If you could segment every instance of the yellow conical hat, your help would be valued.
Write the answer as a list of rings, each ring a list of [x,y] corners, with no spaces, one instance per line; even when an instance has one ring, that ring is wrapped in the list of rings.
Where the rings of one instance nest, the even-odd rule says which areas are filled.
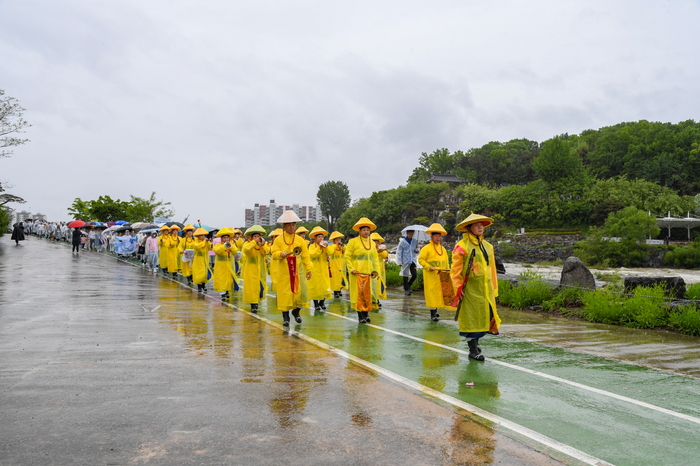
[[[493,222],[493,219],[479,214],[472,214],[458,224],[455,228],[458,231],[466,231],[468,226],[475,223],[480,222],[484,223],[484,227],[490,226]]]
[[[229,228],[222,228],[222,229],[218,231],[216,235],[217,237],[221,237],[226,235],[231,236],[233,236],[233,231]]]
[[[361,227],[362,227],[366,226],[370,228],[370,231],[374,231],[377,227],[376,226],[372,221],[365,217],[363,217],[358,220],[356,224],[352,227],[354,231],[359,231]]]
[[[447,232],[441,224],[437,223],[433,223],[425,232],[426,234],[431,235],[434,233],[438,233],[442,235],[447,235]]]
[[[375,232],[370,235],[370,239],[382,242],[384,242],[384,238],[380,235],[377,233]]]
[[[337,231],[333,231],[335,232],[332,232],[329,238],[330,241],[332,241],[337,238],[343,238],[344,236],[343,234]]]
[[[314,237],[319,234],[324,234],[322,235],[327,236],[328,234],[328,232],[321,227],[319,226],[317,226],[313,228],[309,234],[309,236],[313,238]]]

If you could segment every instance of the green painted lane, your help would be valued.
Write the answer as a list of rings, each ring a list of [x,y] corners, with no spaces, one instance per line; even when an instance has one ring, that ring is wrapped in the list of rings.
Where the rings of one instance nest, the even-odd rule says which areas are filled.
[[[700,381],[690,378],[503,336],[484,338],[482,346],[489,360],[484,363],[475,362],[449,348],[466,350],[466,344],[460,340],[454,325],[449,322],[434,323],[421,316],[405,315],[405,299],[385,300],[383,311],[371,313],[372,325],[359,325],[347,301],[328,300],[328,313],[310,316],[305,312],[303,325],[294,326],[296,330],[386,369],[555,439],[587,453],[618,465],[695,464],[700,450],[700,425],[695,422],[589,390],[495,363],[500,361],[634,399],[690,416],[699,416]],[[262,306],[260,315],[281,323],[281,314],[276,311],[274,298],[268,298],[266,306]],[[387,332],[384,328],[450,347],[443,348]],[[416,298],[414,303],[419,306],[423,303]]]

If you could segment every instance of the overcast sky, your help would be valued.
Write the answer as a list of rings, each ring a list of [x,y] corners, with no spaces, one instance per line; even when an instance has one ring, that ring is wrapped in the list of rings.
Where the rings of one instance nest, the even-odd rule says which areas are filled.
[[[542,141],[556,135],[643,119],[675,123],[700,117],[700,4],[699,0],[509,1],[352,1],[124,1],[0,0],[0,89],[20,100],[32,125],[25,136],[32,141],[15,149],[13,158],[0,160],[0,178],[14,186],[8,191],[29,201],[21,208],[47,214],[51,220],[70,220],[67,210],[74,198],[149,196],[152,191],[172,204],[179,222],[187,215],[213,226],[241,226],[245,208],[274,199],[280,204],[314,205],[319,184],[335,179],[347,183],[354,200],[405,183],[421,153],[443,148],[467,150],[489,142],[523,138]]]

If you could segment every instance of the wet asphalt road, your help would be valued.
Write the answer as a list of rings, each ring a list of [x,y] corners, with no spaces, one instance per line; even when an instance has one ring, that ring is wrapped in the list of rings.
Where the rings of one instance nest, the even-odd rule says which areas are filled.
[[[419,465],[546,465],[561,464],[461,413],[257,320],[146,271],[95,253],[72,254],[67,246],[32,238],[17,247],[5,237],[0,247],[0,465],[276,464]]]

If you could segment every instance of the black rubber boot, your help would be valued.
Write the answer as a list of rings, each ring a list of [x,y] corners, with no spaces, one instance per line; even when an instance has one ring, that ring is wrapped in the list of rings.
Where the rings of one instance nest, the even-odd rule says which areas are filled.
[[[283,326],[288,327],[290,324],[290,320],[289,311],[282,311],[283,319]]]
[[[370,317],[369,316],[369,312],[364,312],[364,316],[365,320],[366,323],[370,323],[371,321]]]
[[[177,272],[173,272],[172,275],[173,278],[176,278],[177,276]]]
[[[340,298],[342,297],[342,293],[339,291],[335,291],[333,292],[334,294],[334,298]]]
[[[322,299],[319,303],[322,310],[326,310],[325,299],[323,301]]]
[[[358,319],[359,323],[366,323],[366,321],[364,317],[364,312],[358,311],[357,311]]]
[[[382,305],[380,301],[377,301],[377,305],[380,310],[382,307]]]
[[[478,345],[478,339],[472,339],[468,340],[469,352],[469,358],[478,361],[484,361],[485,357],[481,354],[480,349]]]
[[[192,285],[193,283],[193,278],[191,275],[187,277],[187,280],[188,284]]]
[[[302,322],[302,320],[300,316],[300,308],[296,308],[291,311],[292,315],[295,319],[296,323],[301,324]]]
[[[313,300],[315,311],[319,311],[321,310],[321,306],[319,301],[317,300]]]
[[[430,309],[431,316],[431,320],[437,322],[439,318],[439,314],[437,313],[437,309]]]
[[[224,300],[228,299],[229,298],[229,294],[228,291],[226,292],[221,295],[221,299]]]
[[[252,304],[251,305],[251,312],[253,313],[257,313],[258,309],[258,304],[254,303]]]

